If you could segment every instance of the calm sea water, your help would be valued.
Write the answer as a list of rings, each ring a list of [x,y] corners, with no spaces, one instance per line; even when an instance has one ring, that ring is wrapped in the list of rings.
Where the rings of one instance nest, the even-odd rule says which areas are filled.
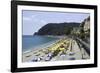
[[[22,48],[23,52],[25,52],[40,46],[45,46],[50,44],[59,39],[57,38],[52,37],[40,36],[22,36]]]

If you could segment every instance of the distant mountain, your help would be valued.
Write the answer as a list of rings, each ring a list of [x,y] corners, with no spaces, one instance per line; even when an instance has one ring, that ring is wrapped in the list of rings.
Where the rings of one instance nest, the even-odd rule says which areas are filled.
[[[80,23],[76,23],[72,22],[74,23],[49,23],[44,26],[43,27],[39,29],[40,30],[33,35],[66,35],[70,34],[72,29],[75,27],[79,27]]]

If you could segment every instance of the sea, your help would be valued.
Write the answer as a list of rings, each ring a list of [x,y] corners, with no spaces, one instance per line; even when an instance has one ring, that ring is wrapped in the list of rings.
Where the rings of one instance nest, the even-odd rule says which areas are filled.
[[[58,40],[60,38],[55,37],[41,36],[24,36],[26,35],[22,36],[22,51],[25,52],[29,51],[33,49],[47,47],[49,46]]]

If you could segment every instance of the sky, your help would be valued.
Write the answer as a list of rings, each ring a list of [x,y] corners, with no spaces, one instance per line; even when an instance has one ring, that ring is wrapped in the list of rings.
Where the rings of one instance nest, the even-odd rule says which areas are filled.
[[[36,32],[42,27],[48,23],[56,23],[71,22],[77,22],[81,23],[83,20],[89,16],[89,13],[83,13],[69,12],[55,12],[51,11],[53,12],[48,11],[50,12],[44,11],[39,11],[27,10],[23,10],[22,13],[22,19],[23,25],[22,23],[23,27],[22,26],[23,30],[23,33],[22,31],[23,35],[32,35]]]

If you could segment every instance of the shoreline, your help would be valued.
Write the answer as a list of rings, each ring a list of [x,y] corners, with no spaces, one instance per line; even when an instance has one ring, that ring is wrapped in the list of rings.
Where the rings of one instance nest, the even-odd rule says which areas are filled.
[[[52,45],[58,41],[59,41],[59,39],[51,42],[49,42],[45,44],[40,45],[37,47],[32,47],[31,49],[24,52],[22,53],[24,54],[29,53],[29,52],[38,50],[42,48],[47,48],[48,47]],[[44,47],[44,46],[45,46],[46,47]]]
[[[37,47],[33,47],[26,51],[22,51],[24,55],[24,53],[26,53],[37,50],[38,47],[40,50],[41,46],[43,48],[49,47],[48,46],[50,46],[50,44],[52,44],[60,40],[61,39],[63,39],[67,37],[68,36],[58,36],[48,35],[44,35],[46,36],[42,35],[45,37],[49,37],[58,38],[57,40],[53,41],[40,45]],[[39,35],[34,35],[37,36]],[[45,47],[43,46],[47,46],[46,47]],[[34,49],[33,50],[33,48],[34,48]]]
[[[33,49],[22,54],[23,63],[24,62],[31,61],[33,59],[31,58],[37,57],[34,55],[39,55],[37,54],[41,53],[41,51],[46,51],[50,49],[48,48],[54,49],[54,45],[58,43],[58,42],[63,40],[64,39],[66,38],[62,38],[61,40],[61,38],[57,40],[53,42],[51,42],[53,43],[46,46],[41,47],[34,49]],[[60,45],[61,45],[61,44],[60,43]],[[44,53],[42,53],[42,54],[43,54]],[[31,56],[31,57],[30,58],[30,56]]]

